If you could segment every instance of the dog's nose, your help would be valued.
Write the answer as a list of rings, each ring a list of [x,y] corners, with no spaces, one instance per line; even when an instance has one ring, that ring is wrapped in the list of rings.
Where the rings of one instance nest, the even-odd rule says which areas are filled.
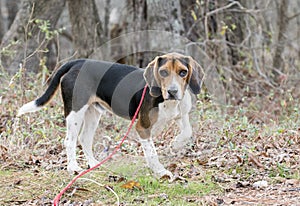
[[[171,96],[175,96],[177,94],[178,90],[176,89],[169,89],[168,92]]]

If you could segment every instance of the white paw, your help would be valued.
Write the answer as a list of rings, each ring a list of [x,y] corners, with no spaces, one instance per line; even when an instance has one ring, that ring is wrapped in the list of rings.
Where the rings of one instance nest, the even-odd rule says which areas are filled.
[[[76,163],[72,164],[68,164],[67,169],[67,171],[71,174],[78,173],[84,170],[80,167],[79,167],[77,163],[75,164]]]
[[[176,141],[175,140],[172,144],[171,149],[172,147],[173,152],[177,152],[184,148],[186,146],[184,145],[183,145]]]
[[[168,178],[170,181],[174,179],[174,178],[173,174],[169,171],[165,169],[163,170],[161,170],[155,173],[156,174],[158,178]]]
[[[92,160],[88,160],[89,169],[90,168],[91,168],[95,166],[100,162],[95,159]]]
[[[174,141],[173,142],[171,147],[174,152],[175,152],[179,151],[183,149],[190,144],[193,143],[193,139],[192,137],[186,138],[184,138],[176,137]]]

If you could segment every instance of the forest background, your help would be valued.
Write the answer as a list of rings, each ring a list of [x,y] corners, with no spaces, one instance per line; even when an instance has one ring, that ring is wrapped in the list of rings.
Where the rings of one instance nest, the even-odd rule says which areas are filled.
[[[299,114],[300,76],[300,0],[123,0],[0,0],[0,137],[0,158],[1,166],[0,177],[8,181],[1,181],[3,191],[0,195],[0,202],[4,204],[50,204],[51,198],[58,190],[50,187],[62,187],[61,183],[70,177],[64,173],[65,159],[63,152],[64,123],[59,95],[49,109],[20,119],[16,118],[16,111],[22,104],[31,100],[41,93],[41,89],[52,72],[67,60],[78,58],[89,58],[119,62],[144,68],[154,57],[164,52],[175,51],[190,55],[203,66],[207,77],[204,82],[203,91],[198,97],[196,110],[192,115],[196,143],[189,152],[193,157],[186,155],[181,163],[171,158],[175,172],[185,177],[195,190],[184,195],[184,204],[225,204],[233,201],[241,203],[250,202],[259,204],[263,202],[291,204],[300,200],[299,188],[300,138]],[[124,204],[155,203],[166,204],[176,202],[180,196],[181,190],[174,194],[164,187],[166,183],[156,182],[158,189],[153,189],[153,179],[143,179],[144,173],[136,174],[116,168],[112,173],[120,178],[134,179],[142,185],[144,191],[134,191],[126,198],[126,191],[116,190]],[[87,189],[84,183],[80,183],[81,191],[72,191],[64,201],[81,203],[87,201],[109,204],[116,203],[115,195],[104,190],[102,195],[91,195],[96,189]],[[108,137],[106,141],[102,140],[95,146],[102,147],[118,144],[114,136],[121,134],[127,123],[110,117],[100,122],[105,129],[99,129],[98,135]],[[128,142],[128,147],[124,148],[126,158],[138,159],[142,154],[132,135]],[[156,145],[163,151],[176,132],[176,126],[174,130],[167,130],[158,138]],[[262,188],[253,187],[254,183],[265,181],[269,184]],[[106,179],[102,173],[90,179]],[[104,181],[102,185],[121,184],[117,181],[109,184]],[[37,178],[43,183],[30,184]],[[128,42],[128,34],[135,37]],[[146,36],[141,36],[139,31],[145,31]],[[207,189],[198,188],[203,183]],[[140,49],[149,46],[150,50]],[[173,38],[163,39],[169,35]],[[32,176],[32,170],[37,173]]]

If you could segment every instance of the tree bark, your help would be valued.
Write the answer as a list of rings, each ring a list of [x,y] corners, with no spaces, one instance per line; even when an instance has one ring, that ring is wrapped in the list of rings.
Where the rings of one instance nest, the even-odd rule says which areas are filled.
[[[284,50],[285,33],[286,33],[288,27],[288,23],[287,12],[289,1],[287,0],[280,0],[279,5],[277,5],[278,12],[278,16],[277,16],[279,28],[278,29],[278,33],[277,44],[273,60],[273,68],[272,72],[274,81],[277,82],[278,80],[279,72],[282,71],[283,61],[282,56],[281,56]]]
[[[238,64],[238,63],[244,59],[244,58],[241,54],[243,53],[241,52],[240,51],[239,46],[243,41],[245,37],[244,33],[246,33],[244,31],[246,27],[245,19],[245,15],[237,5],[235,5],[230,8],[238,11],[240,12],[225,12],[224,19],[225,27],[227,28],[225,33],[226,37],[226,40],[231,43],[227,45],[229,49],[229,55],[231,60],[231,64],[234,65]],[[242,5],[243,4],[243,0],[237,0],[238,3],[239,1]]]
[[[160,0],[147,0],[147,15],[148,29],[154,29],[172,32],[182,35],[184,34],[184,30],[183,23],[181,17],[181,12],[180,1],[178,0],[170,0],[166,1]]]
[[[183,0],[185,1],[180,1],[182,14],[182,19],[185,31],[185,36],[189,39],[194,42],[198,41],[202,34],[204,30],[203,25],[201,20],[203,16],[203,8],[200,2],[196,0]]]
[[[181,11],[180,0],[170,0],[166,1],[162,0],[147,0],[144,9],[142,6],[142,17],[139,23],[141,27],[145,27],[144,25],[146,25],[145,29],[152,30],[166,31],[171,33],[175,35],[184,35],[184,30]],[[170,42],[157,41],[157,39],[152,39],[148,38],[147,43],[152,45],[148,47],[153,49],[147,53],[144,53],[142,57],[139,62],[141,66],[145,66],[156,56],[161,54],[160,48],[164,48],[165,44],[169,46]],[[178,42],[173,42],[174,46],[173,50],[177,49],[176,46],[180,44],[180,38],[178,38]],[[146,19],[145,24],[142,18]],[[143,41],[142,43],[146,44]],[[169,51],[164,51],[167,52]]]
[[[147,30],[147,13],[148,15],[147,8],[147,4],[146,0],[130,0],[128,1],[127,2],[127,7],[128,8],[126,33],[133,32]],[[141,40],[139,35],[138,34],[133,44],[133,45],[127,45],[129,44],[125,42],[122,44],[128,44],[122,49],[123,53],[128,47],[132,46],[133,48],[134,53],[130,55],[131,56],[126,58],[126,63],[127,63],[138,66],[139,67],[144,67],[149,63],[150,57],[144,52],[140,52],[141,50],[141,44],[143,43],[147,43],[142,40],[142,38]]]
[[[120,20],[121,23],[116,25],[111,31],[111,37],[115,37],[120,34],[121,29],[127,33],[149,30],[167,31],[176,34],[183,35],[184,31],[183,23],[181,17],[181,9],[179,0],[127,0],[126,5],[127,10],[126,17]],[[159,49],[164,47],[162,44],[170,45],[170,42],[164,42],[149,38],[145,31],[145,36],[136,35],[133,42],[120,42],[120,44],[113,45],[111,52],[115,60],[121,60],[121,62],[139,66],[140,67],[144,67],[156,56],[160,54],[156,51],[162,51]],[[127,58],[122,58],[121,54],[126,54],[126,50],[129,55]],[[145,51],[145,48],[151,48],[153,51]],[[117,35],[112,36],[116,30]],[[174,41],[174,45],[177,45]]]
[[[2,38],[4,34],[4,25],[2,13],[1,9],[0,10],[0,43],[1,43]],[[0,0],[0,8],[2,7],[1,2]]]
[[[109,36],[109,30],[108,28],[109,24],[110,10],[111,12],[110,4],[111,0],[106,0],[105,5],[104,14],[105,12],[104,19],[104,24],[103,29],[104,33],[103,31],[104,35],[103,35],[107,40]]]
[[[74,48],[76,51],[76,57],[82,58],[86,58],[93,54],[94,50],[101,45],[102,41],[101,35],[103,34],[102,27],[98,14],[96,5],[94,0],[67,0],[68,4],[69,14],[72,27],[73,41]],[[95,57],[95,53],[93,56]]]
[[[7,21],[8,19],[7,28],[9,29],[13,22],[15,18],[18,11],[18,7],[20,2],[20,0],[7,0],[6,3],[6,5],[8,13],[8,17]]]
[[[45,35],[38,26],[35,20],[48,20],[52,28],[55,26],[65,5],[65,0],[23,0],[21,7],[16,16],[13,23],[8,31],[4,36],[0,48],[1,49],[7,51],[1,54],[1,66],[10,73],[18,72],[19,64],[23,62],[23,67],[30,71],[38,71],[40,55],[42,55],[47,45],[48,41],[45,37]]]

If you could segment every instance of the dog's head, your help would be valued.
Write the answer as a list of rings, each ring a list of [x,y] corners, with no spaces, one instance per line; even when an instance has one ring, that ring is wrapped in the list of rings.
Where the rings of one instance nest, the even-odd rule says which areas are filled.
[[[200,93],[202,82],[204,75],[203,69],[201,67],[193,58],[189,56],[185,56],[177,53],[170,53],[161,56],[157,56],[154,60],[150,62],[146,68],[144,73],[144,77],[147,83],[150,88],[150,95],[157,97],[162,95],[165,100],[182,100],[185,91],[188,85],[194,94]]]

